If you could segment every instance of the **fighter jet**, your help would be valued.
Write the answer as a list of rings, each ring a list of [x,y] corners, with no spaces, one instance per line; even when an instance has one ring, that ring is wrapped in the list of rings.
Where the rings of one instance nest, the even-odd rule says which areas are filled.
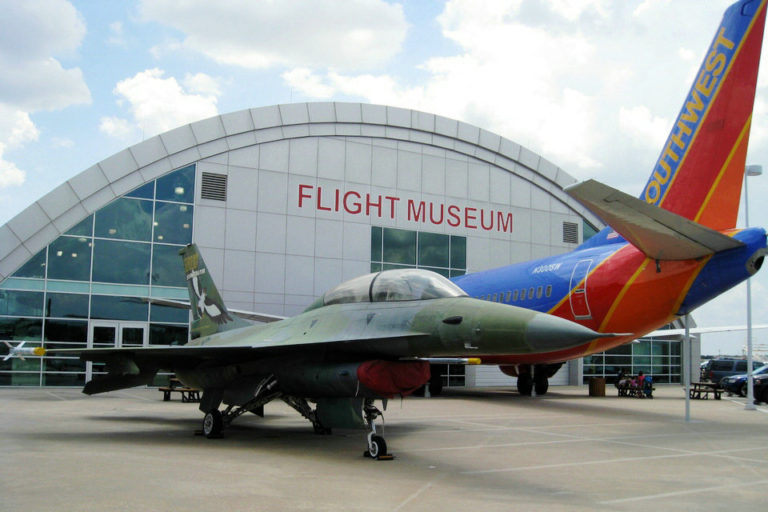
[[[410,394],[430,380],[429,362],[451,355],[450,363],[479,363],[474,354],[522,354],[564,350],[607,335],[552,315],[471,298],[449,280],[433,272],[417,269],[392,270],[364,275],[341,284],[321,296],[300,315],[273,323],[245,326],[228,311],[195,244],[181,250],[193,313],[192,332],[199,337],[182,346],[74,349],[13,348],[11,356],[78,353],[82,360],[106,363],[107,374],[86,383],[83,393],[91,394],[150,384],[160,369],[173,371],[185,385],[203,390],[200,408],[204,415],[202,434],[216,438],[235,418],[248,411],[263,415],[263,406],[276,398],[285,402],[311,422],[317,433],[330,433],[332,428],[368,427],[366,455],[379,459],[388,456],[385,439],[376,432],[375,420],[382,414],[373,401],[386,399]],[[198,307],[202,299],[207,306]]]

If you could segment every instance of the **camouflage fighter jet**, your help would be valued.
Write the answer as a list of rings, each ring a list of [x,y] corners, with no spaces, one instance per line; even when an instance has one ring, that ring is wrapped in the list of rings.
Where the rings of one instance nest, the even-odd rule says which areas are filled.
[[[263,415],[263,406],[276,398],[284,401],[311,422],[317,433],[330,433],[331,428],[369,427],[366,455],[379,459],[387,456],[386,442],[376,431],[375,421],[381,414],[373,400],[408,395],[430,380],[429,362],[479,363],[484,355],[519,354],[564,350],[610,334],[602,334],[570,321],[539,312],[470,298],[449,280],[433,272],[417,269],[390,270],[357,277],[330,290],[297,316],[267,324],[251,325],[229,313],[195,244],[181,249],[190,296],[193,340],[186,345],[119,348],[55,349],[13,347],[9,356],[78,354],[82,360],[105,363],[107,374],[93,379],[84,386],[83,393],[92,394],[150,384],[160,369],[174,371],[183,384],[203,390],[200,408],[204,415],[202,432],[208,437],[217,437],[235,418],[248,411]]]

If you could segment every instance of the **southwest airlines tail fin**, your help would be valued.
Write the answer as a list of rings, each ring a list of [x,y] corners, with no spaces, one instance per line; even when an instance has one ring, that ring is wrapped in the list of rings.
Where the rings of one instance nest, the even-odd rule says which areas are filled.
[[[243,320],[232,316],[227,309],[196,245],[191,244],[178,251],[183,260],[185,276],[187,281],[193,320],[191,326],[191,335],[192,339],[224,331],[244,327],[250,325]]]
[[[648,203],[658,206],[715,230],[732,228],[736,225],[747,150],[766,13],[766,0],[740,0],[727,9],[651,175],[640,197]]]

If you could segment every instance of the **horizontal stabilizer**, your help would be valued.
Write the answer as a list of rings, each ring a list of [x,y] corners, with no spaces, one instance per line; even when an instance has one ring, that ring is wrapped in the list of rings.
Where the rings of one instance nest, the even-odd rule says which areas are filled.
[[[228,309],[229,312],[243,319],[254,322],[269,323],[285,319],[288,317],[266,313],[253,312],[249,311],[233,309]],[[186,301],[180,301],[168,299],[154,298],[149,298],[145,299],[141,299],[153,304],[180,309],[191,309],[190,303]]]
[[[650,258],[658,260],[683,260],[699,258],[742,246],[742,242],[676,214],[645,202],[594,180],[589,180],[566,188],[567,193],[591,210],[619,234]]]

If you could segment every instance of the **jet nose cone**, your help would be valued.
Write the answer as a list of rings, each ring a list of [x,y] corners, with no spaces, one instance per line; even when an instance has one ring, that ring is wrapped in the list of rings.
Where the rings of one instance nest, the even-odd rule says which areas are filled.
[[[532,318],[528,323],[526,331],[526,340],[534,351],[546,352],[566,349],[575,347],[589,340],[613,335],[599,333],[591,329],[571,321],[551,315],[540,313]]]

